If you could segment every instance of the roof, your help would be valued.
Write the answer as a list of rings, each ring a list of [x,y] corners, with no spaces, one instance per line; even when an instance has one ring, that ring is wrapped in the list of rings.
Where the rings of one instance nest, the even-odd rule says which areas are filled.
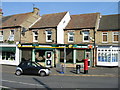
[[[6,16],[2,18],[2,27],[8,27],[17,26],[21,26],[21,24],[33,13],[31,12],[27,13],[19,14],[14,15]]]
[[[115,14],[111,15],[103,15],[100,21],[99,28],[98,30],[113,30],[120,29],[120,27],[118,27],[118,17],[120,17],[120,14]]]
[[[55,27],[59,24],[62,19],[66,14],[68,12],[62,12],[60,13],[56,13],[43,15],[39,21],[30,28],[40,28],[51,27]]]
[[[11,17],[12,16],[6,16],[2,17],[2,23],[3,23]]]
[[[80,29],[85,28],[94,28],[96,24],[97,16],[99,13],[89,13],[87,14],[83,14],[75,15],[71,15],[71,19],[66,28],[64,29],[79,29],[82,28]]]

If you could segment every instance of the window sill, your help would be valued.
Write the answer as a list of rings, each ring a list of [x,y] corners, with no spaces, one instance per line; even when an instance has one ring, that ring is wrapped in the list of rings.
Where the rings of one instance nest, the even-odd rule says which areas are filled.
[[[74,43],[74,41],[68,41],[68,43]]]
[[[37,41],[32,41],[35,42],[39,42]]]
[[[118,43],[118,41],[114,41],[111,43]]]
[[[82,41],[85,42],[91,42],[89,41]]]
[[[45,41],[48,42],[53,42],[51,41]]]
[[[109,43],[107,42],[101,42],[104,43]]]

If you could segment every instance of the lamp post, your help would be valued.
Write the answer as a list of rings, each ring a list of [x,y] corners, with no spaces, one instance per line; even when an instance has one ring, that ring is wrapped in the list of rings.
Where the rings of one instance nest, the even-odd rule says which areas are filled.
[[[66,72],[66,44],[64,47],[64,72]]]

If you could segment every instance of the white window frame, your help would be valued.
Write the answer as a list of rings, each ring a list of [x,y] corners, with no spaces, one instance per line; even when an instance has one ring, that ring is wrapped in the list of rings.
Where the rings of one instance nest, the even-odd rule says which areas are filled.
[[[90,41],[89,36],[89,34],[90,36],[89,31],[84,31],[82,32],[83,36],[83,42],[89,42]],[[85,35],[86,36],[88,36],[88,40],[84,40]]]
[[[74,36],[74,32],[68,32],[68,42],[74,42]],[[73,37],[73,41],[70,41],[70,37]],[[73,33],[72,35],[69,33]]]
[[[0,33],[0,41],[3,41],[3,31],[0,31],[1,35]]]
[[[38,31],[33,31],[33,42],[38,42]],[[35,38],[37,35],[37,40],[35,40]],[[34,33],[37,32],[37,34]]]
[[[108,32],[102,32],[102,43],[108,43]],[[107,35],[107,41],[103,41],[103,35]],[[105,33],[107,34],[104,34]]]
[[[10,35],[14,35],[14,32],[15,30],[10,30]],[[13,33],[11,32],[13,31]]]
[[[10,34],[8,40],[10,41],[14,41],[14,36],[15,30],[11,30],[10,29]],[[13,31],[13,33],[11,32]]]
[[[119,39],[119,32],[112,32],[113,39],[112,37],[113,44],[114,43],[118,43]],[[114,35],[118,35],[118,41],[114,41]]]
[[[47,30],[46,33],[46,42],[52,42],[52,31],[51,30]],[[48,40],[48,36],[51,36],[51,40]],[[50,32],[51,32],[51,34],[47,33]]]

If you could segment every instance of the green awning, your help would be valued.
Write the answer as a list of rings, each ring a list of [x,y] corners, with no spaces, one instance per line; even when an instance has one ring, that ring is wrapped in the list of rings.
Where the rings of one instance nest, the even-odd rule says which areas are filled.
[[[0,51],[5,52],[15,52],[16,51],[16,47],[0,47]]]

